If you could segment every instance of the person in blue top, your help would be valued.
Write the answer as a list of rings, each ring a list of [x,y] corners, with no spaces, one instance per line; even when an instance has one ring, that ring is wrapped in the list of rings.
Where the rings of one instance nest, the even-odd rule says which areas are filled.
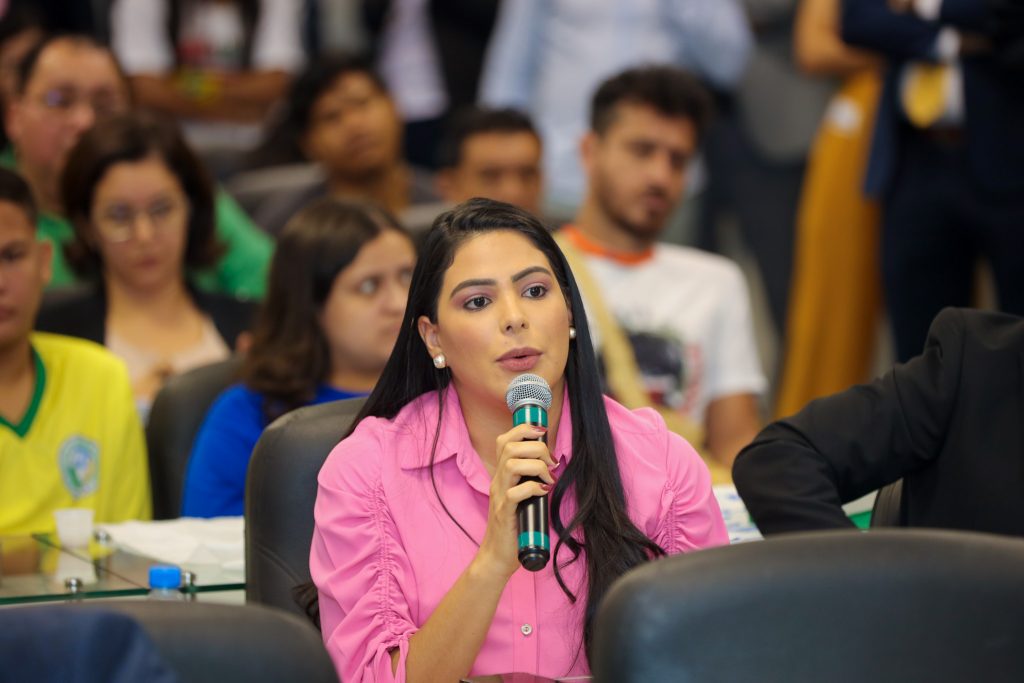
[[[373,388],[390,354],[399,330],[417,253],[411,238],[390,214],[375,206],[325,198],[301,210],[281,233],[271,266],[267,296],[259,315],[251,347],[243,362],[240,383],[227,389],[215,400],[196,438],[187,473],[182,512],[183,516],[207,517],[243,514],[246,471],[251,453],[263,429],[283,413],[301,406],[364,395]]]

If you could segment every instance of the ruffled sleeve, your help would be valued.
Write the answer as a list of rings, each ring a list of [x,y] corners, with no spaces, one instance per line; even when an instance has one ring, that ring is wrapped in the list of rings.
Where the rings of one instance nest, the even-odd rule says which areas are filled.
[[[318,589],[323,638],[341,679],[347,683],[404,681],[409,639],[416,629],[403,587],[414,585],[414,577],[388,506],[382,479],[382,463],[389,457],[386,439],[381,437],[379,423],[371,418],[364,421],[356,431],[333,450],[320,473],[310,563],[311,575]],[[390,651],[397,649],[400,655],[397,669],[393,674]]]
[[[729,537],[721,511],[712,490],[710,474],[706,465],[691,445],[678,435],[666,430],[666,478],[661,494],[661,524],[652,539],[656,542],[670,555],[702,548],[728,544]]]

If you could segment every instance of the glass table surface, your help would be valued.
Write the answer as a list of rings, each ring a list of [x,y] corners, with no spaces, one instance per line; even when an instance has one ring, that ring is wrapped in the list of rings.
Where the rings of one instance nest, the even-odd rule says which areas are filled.
[[[71,554],[84,560],[95,562],[102,562],[107,571],[127,581],[146,588],[148,593],[148,569],[155,564],[166,564],[149,557],[130,552],[108,543],[94,541],[86,548],[62,548],[63,552]],[[183,563],[177,563],[183,572],[191,572],[193,581],[191,587],[186,587],[186,592],[193,592],[197,593],[218,591],[241,590],[245,588],[244,572],[227,570],[218,565]],[[35,538],[60,548],[59,541],[52,535],[35,534]]]
[[[106,561],[101,557],[94,560],[64,551],[58,546],[32,536],[0,536],[0,605],[105,597],[118,597],[144,595],[149,591],[146,586],[111,571]]]
[[[148,572],[150,567],[158,562],[151,558],[125,551],[114,545],[94,540],[86,547],[77,548],[63,547],[53,534],[34,534],[30,536],[0,536],[0,605],[80,599],[144,596],[148,593]],[[193,584],[182,589],[188,594],[245,589],[244,576],[239,571],[226,571],[218,566],[182,564],[182,572],[192,572]]]

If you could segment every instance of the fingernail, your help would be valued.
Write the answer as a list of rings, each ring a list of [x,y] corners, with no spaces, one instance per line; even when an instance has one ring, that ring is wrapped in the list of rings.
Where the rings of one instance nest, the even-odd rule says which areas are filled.
[[[550,484],[549,484],[544,483],[540,484],[541,488],[546,492],[550,491],[551,487],[552,488]]]
[[[539,425],[531,425],[532,430],[539,433],[545,433],[547,430],[547,428]]]

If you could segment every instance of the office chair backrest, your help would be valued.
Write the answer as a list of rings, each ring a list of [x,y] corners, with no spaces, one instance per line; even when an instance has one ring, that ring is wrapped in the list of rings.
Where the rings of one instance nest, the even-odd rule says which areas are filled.
[[[1024,540],[989,534],[911,529],[859,532],[843,531],[783,535],[764,541],[705,550],[652,562],[619,579],[602,603],[597,618],[593,665],[597,682],[634,683],[655,681],[694,682],[734,681],[862,683],[866,681],[934,682],[979,680],[1024,681]]]
[[[878,492],[872,509],[870,525],[873,528],[904,526],[902,512],[902,494],[903,480],[900,479],[881,488]]]
[[[300,614],[305,614],[293,598],[293,587],[310,581],[309,556],[314,522],[313,511],[317,490],[317,476],[326,457],[347,431],[365,399],[357,398],[301,408],[284,415],[266,429],[254,449],[247,475],[245,501],[246,601],[269,605]]]
[[[154,519],[172,519],[180,516],[183,490],[188,461],[195,438],[209,408],[217,396],[236,379],[242,359],[234,357],[226,360],[197,368],[169,378],[155,397],[145,429],[152,491]]]
[[[166,681],[176,678],[183,683],[267,683],[300,681],[312,683],[338,683],[337,675],[318,632],[307,622],[290,614],[259,606],[136,600],[124,601],[91,601],[81,604],[42,605],[4,610],[0,617],[13,630],[35,629],[36,633],[20,633],[29,643],[38,641],[41,657],[29,652],[9,652],[5,659],[5,670],[25,659],[38,680],[65,680]],[[91,644],[113,639],[116,633],[121,652],[103,653],[102,659],[85,650]],[[77,667],[65,674],[67,658]],[[57,643],[47,635],[61,638]]]

